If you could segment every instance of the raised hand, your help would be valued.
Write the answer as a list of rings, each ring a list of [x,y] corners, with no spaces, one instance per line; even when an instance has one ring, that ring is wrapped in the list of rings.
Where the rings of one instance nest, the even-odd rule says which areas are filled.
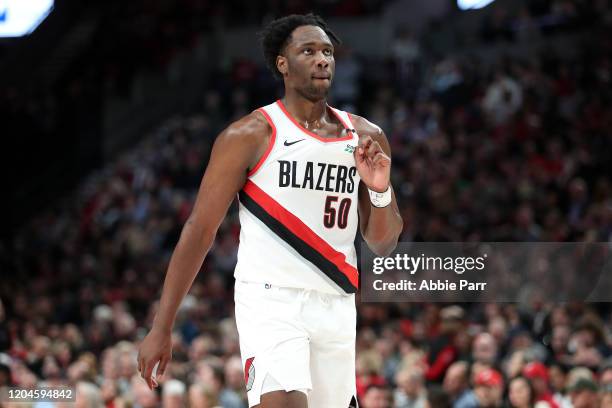
[[[369,189],[379,192],[385,192],[389,186],[390,180],[391,159],[382,149],[379,143],[375,141],[369,136],[361,136],[358,145],[354,152],[356,167],[361,179]]]

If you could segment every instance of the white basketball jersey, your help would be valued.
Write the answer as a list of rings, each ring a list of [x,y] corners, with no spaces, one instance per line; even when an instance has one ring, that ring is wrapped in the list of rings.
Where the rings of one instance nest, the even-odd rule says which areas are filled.
[[[357,260],[354,242],[358,226],[358,190],[360,178],[356,169],[353,152],[359,142],[348,113],[329,107],[345,128],[340,138],[323,138],[303,128],[290,115],[279,99],[274,103],[259,109],[271,126],[272,132],[268,148],[258,163],[249,173],[245,185],[239,194],[239,214],[241,229],[235,278],[240,281],[266,283],[278,286],[316,290],[327,293],[343,294],[354,293],[358,286]]]

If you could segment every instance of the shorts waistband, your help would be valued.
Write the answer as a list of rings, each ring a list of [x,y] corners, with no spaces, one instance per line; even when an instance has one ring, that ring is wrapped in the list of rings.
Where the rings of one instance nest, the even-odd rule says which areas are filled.
[[[235,285],[236,289],[244,288],[255,289],[271,290],[285,292],[292,292],[296,294],[301,294],[301,296],[311,294],[323,297],[338,299],[345,299],[354,297],[354,294],[333,294],[313,289],[289,287],[280,286],[264,282],[255,282],[240,280],[236,280]]]

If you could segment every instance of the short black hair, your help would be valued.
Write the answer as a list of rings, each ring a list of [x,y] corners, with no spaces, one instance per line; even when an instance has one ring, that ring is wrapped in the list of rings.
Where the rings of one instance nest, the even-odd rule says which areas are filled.
[[[451,408],[452,404],[449,396],[446,392],[442,387],[438,385],[434,385],[427,389],[427,400],[430,407],[435,408]]]
[[[276,78],[283,78],[276,67],[276,57],[280,55],[287,44],[293,31],[298,27],[307,25],[318,26],[323,30],[334,43],[341,44],[341,41],[335,33],[328,27],[326,22],[319,16],[312,13],[301,15],[292,14],[272,21],[260,32],[260,39],[266,64]]]

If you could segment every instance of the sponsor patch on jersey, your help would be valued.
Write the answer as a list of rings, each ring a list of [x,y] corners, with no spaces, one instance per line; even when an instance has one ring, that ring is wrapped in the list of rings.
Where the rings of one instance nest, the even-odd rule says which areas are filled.
[[[352,154],[355,151],[356,147],[357,146],[352,146],[354,145],[347,144],[344,150],[344,151]]]

